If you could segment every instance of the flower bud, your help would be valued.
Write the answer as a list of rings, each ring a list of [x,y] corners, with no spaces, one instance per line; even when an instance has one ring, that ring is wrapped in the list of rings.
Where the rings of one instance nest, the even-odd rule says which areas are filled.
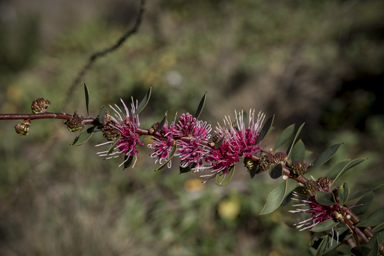
[[[28,135],[30,125],[30,121],[28,120],[24,120],[23,123],[15,125],[14,127],[16,132],[17,133],[22,136],[24,136]]]
[[[259,163],[259,165],[261,169],[265,171],[266,170],[268,170],[271,166],[272,160],[273,160],[271,156],[269,155],[264,155],[260,158]]]
[[[44,98],[38,98],[38,99],[32,102],[31,108],[33,113],[36,114],[41,113],[45,113],[48,106],[51,104],[49,100],[44,100]]]
[[[66,124],[69,131],[71,132],[75,132],[80,131],[83,125],[83,117],[76,114],[76,112],[75,112],[71,119],[68,120],[64,123]]]
[[[285,153],[281,152],[277,152],[273,157],[273,162],[277,163],[276,164],[286,160],[287,156]]]
[[[117,129],[112,126],[113,123],[112,120],[109,115],[107,116],[106,116],[104,124],[101,129],[102,133],[103,131],[103,135],[108,141],[112,141],[115,140],[120,133]]]
[[[290,168],[290,169],[294,174],[298,175],[302,175],[306,172],[307,168],[307,164],[301,161],[297,161],[295,162],[294,162]]]

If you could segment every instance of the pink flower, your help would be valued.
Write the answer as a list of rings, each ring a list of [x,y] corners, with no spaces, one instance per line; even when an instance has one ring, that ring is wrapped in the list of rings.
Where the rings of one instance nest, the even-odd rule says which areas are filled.
[[[177,141],[178,151],[177,155],[180,157],[181,161],[180,166],[184,168],[194,166],[194,169],[198,169],[203,166],[203,160],[206,155],[210,150],[210,148],[206,146],[201,144],[200,141],[203,140],[208,141],[212,135],[208,134],[212,131],[211,125],[206,122],[201,121],[197,121],[195,126],[192,128],[184,126],[186,132],[191,130],[190,134],[192,139],[188,141],[184,141],[180,140]],[[181,123],[179,120],[179,124]]]
[[[134,102],[132,97],[131,112],[131,117],[129,111],[122,99],[120,99],[124,107],[125,113],[115,104],[115,109],[110,104],[110,108],[115,112],[115,117],[109,116],[112,120],[108,123],[109,127],[117,130],[121,136],[114,149],[109,155],[108,151],[98,152],[99,156],[109,156],[105,159],[115,158],[123,154],[127,157],[119,166],[123,165],[131,156],[135,156],[135,161],[132,167],[135,165],[137,158],[138,151],[136,146],[140,146],[145,145],[140,142],[140,138],[137,133],[137,129],[140,125],[139,120],[139,116],[134,114],[138,106],[138,101]],[[109,145],[113,145],[116,141],[110,141],[103,143],[95,146]]]
[[[148,144],[147,147],[152,149],[155,150],[151,155],[150,153],[150,157],[156,159],[155,163],[158,164],[156,163],[162,164],[169,159],[171,150],[175,142],[174,137],[175,135],[179,134],[178,130],[176,128],[175,124],[175,120],[173,121],[172,121],[170,125],[168,125],[168,121],[166,121],[160,133],[162,138],[152,137],[152,140],[154,140],[153,144]],[[172,161],[168,161],[168,168],[170,168],[172,164]],[[176,115],[175,118],[176,119]]]
[[[235,111],[235,119],[234,123],[229,116],[225,117],[223,126],[218,125],[215,130],[219,138],[223,138],[222,143],[218,149],[211,149],[210,153],[203,159],[210,165],[195,171],[204,170],[211,170],[212,174],[200,176],[203,177],[209,177],[208,179],[215,177],[219,173],[227,174],[230,167],[231,167],[243,157],[251,157],[261,150],[261,144],[256,142],[265,115],[260,112],[255,120],[255,110],[250,109],[249,114],[248,127],[246,128],[243,117],[243,111],[238,113]]]
[[[177,125],[176,124],[177,129],[179,132],[180,137],[188,136],[191,135],[193,130],[195,126],[196,120],[191,114],[187,113],[186,114],[182,114]]]

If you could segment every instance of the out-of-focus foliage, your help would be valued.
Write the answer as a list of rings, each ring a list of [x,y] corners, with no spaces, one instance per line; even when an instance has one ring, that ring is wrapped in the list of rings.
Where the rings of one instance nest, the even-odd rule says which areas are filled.
[[[97,62],[85,77],[90,93],[90,115],[96,116],[101,106],[119,102],[119,97],[129,103],[131,96],[141,99],[152,84],[153,90],[150,102],[140,116],[141,126],[148,127],[161,119],[167,109],[170,120],[176,111],[194,113],[204,92],[208,91],[206,106],[200,118],[214,124],[226,114],[232,114],[234,108],[256,108],[276,117],[273,131],[266,138],[265,145],[269,147],[276,142],[275,134],[288,124],[307,122],[302,134],[306,149],[315,151],[314,157],[334,143],[345,143],[325,169],[346,158],[368,157],[369,159],[343,176],[350,187],[363,188],[372,186],[383,177],[379,156],[383,149],[383,103],[378,94],[384,78],[384,24],[384,1],[267,1],[239,0],[203,1],[169,0],[165,1],[148,1],[145,15],[138,34],[129,39],[120,49]],[[243,167],[239,165],[232,181],[224,189],[211,183],[201,186],[192,174],[178,175],[177,166],[154,173],[153,161],[149,160],[149,151],[142,151],[134,169],[121,170],[116,167],[123,159],[104,161],[96,157],[97,150],[92,145],[104,141],[98,133],[83,147],[69,147],[76,135],[68,133],[64,125],[56,126],[53,120],[33,121],[28,137],[19,137],[12,128],[17,122],[1,121],[0,130],[0,206],[5,205],[28,174],[54,129],[57,137],[54,147],[39,164],[24,191],[0,218],[0,255],[7,255],[244,255],[305,255],[311,234],[289,229],[280,222],[291,216],[284,207],[266,216],[259,216],[268,193],[282,181],[271,181],[266,175],[257,175],[251,180]],[[51,101],[48,111],[86,114],[83,86],[79,84],[69,105],[62,106],[64,96],[72,81],[92,53],[109,46],[132,24],[138,9],[137,1],[57,1],[42,1],[32,5],[26,1],[0,1],[0,113],[29,113],[32,100],[42,97]],[[321,170],[315,170],[312,175],[321,176]],[[372,204],[383,202],[378,196]]]

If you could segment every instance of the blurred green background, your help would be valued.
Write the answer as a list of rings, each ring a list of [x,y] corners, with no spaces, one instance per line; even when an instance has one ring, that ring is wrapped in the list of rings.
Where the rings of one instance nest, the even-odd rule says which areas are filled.
[[[383,182],[384,122],[384,103],[380,97],[384,81],[384,1],[325,1],[197,0],[148,1],[140,30],[115,52],[97,61],[85,76],[91,95],[91,116],[96,116],[100,106],[118,103],[120,98],[129,103],[131,96],[141,99],[152,84],[153,90],[151,101],[140,117],[142,127],[149,127],[168,111],[168,116],[188,111],[194,113],[203,94],[208,91],[208,100],[201,118],[214,125],[222,120],[224,115],[233,115],[233,110],[254,108],[269,115],[276,114],[274,129],[264,143],[266,149],[273,145],[278,134],[291,123],[306,123],[301,137],[313,154],[309,162],[333,143],[345,142],[333,160],[320,170],[312,174],[317,178],[338,161],[348,158],[369,157],[368,161],[352,169],[343,177],[352,189],[362,189]],[[0,255],[308,255],[307,248],[311,234],[290,229],[282,221],[300,219],[288,212],[289,205],[267,216],[259,216],[268,193],[281,182],[262,174],[251,180],[240,162],[234,178],[225,188],[217,187],[212,181],[203,186],[196,174],[179,175],[176,160],[171,168],[154,173],[154,161],[149,158],[150,151],[143,147],[135,168],[122,171],[118,166],[122,159],[104,161],[96,156],[94,145],[105,141],[99,133],[81,147],[69,146],[76,134],[70,134],[60,120],[33,121],[28,137],[19,137],[12,128],[18,121],[0,121],[0,209]],[[0,0],[0,113],[30,113],[30,102],[40,97],[51,100],[49,111],[86,114],[82,83],[78,84],[68,105],[63,106],[64,98],[72,82],[91,54],[111,45],[135,22],[139,1],[105,0],[54,1],[44,0]],[[56,137],[53,148],[40,160],[40,155],[53,133]],[[371,211],[383,207],[382,188],[377,195]],[[19,187],[27,179],[26,186]]]

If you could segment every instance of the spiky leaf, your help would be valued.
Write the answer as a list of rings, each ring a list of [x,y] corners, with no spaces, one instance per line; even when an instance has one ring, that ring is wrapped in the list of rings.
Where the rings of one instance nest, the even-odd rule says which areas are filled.
[[[317,191],[315,195],[316,202],[324,206],[328,206],[335,205],[336,203],[336,201],[334,197],[333,193],[329,192]]]
[[[274,115],[270,117],[269,117],[267,121],[265,123],[263,127],[260,131],[255,143],[256,144],[258,144],[268,133],[272,126],[274,119],[275,115]]]
[[[199,118],[203,109],[205,105],[206,100],[207,92],[206,92],[200,102],[194,117],[197,119]]]
[[[134,114],[137,115],[145,108],[149,101],[151,94],[152,90],[152,86],[151,85],[147,93],[142,100],[139,105]]]
[[[88,117],[90,116],[89,113],[89,91],[87,86],[85,82],[84,83],[85,96],[86,104],[86,108]]]
[[[292,138],[295,130],[295,124],[291,124],[293,125],[288,126],[283,132],[277,141],[274,147],[274,151],[278,148],[284,144],[291,138]]]
[[[86,129],[84,125],[82,129],[76,138],[74,140],[71,145],[74,146],[79,146],[83,144],[88,141],[91,137],[95,128],[95,126],[93,126],[87,129]]]
[[[224,174],[220,174],[216,176],[216,184],[219,186],[224,186],[229,183],[229,182],[232,178],[234,174],[235,170],[235,165],[234,165],[230,167],[229,166],[228,173]]]
[[[271,213],[279,207],[283,201],[285,197],[287,188],[287,181],[289,180],[286,180],[268,194],[267,200],[262,211],[261,211],[260,215],[263,215]]]
[[[326,150],[314,161],[312,166],[311,166],[307,169],[307,173],[324,164],[331,159],[343,143],[339,143],[341,144],[337,144],[333,145]]]

